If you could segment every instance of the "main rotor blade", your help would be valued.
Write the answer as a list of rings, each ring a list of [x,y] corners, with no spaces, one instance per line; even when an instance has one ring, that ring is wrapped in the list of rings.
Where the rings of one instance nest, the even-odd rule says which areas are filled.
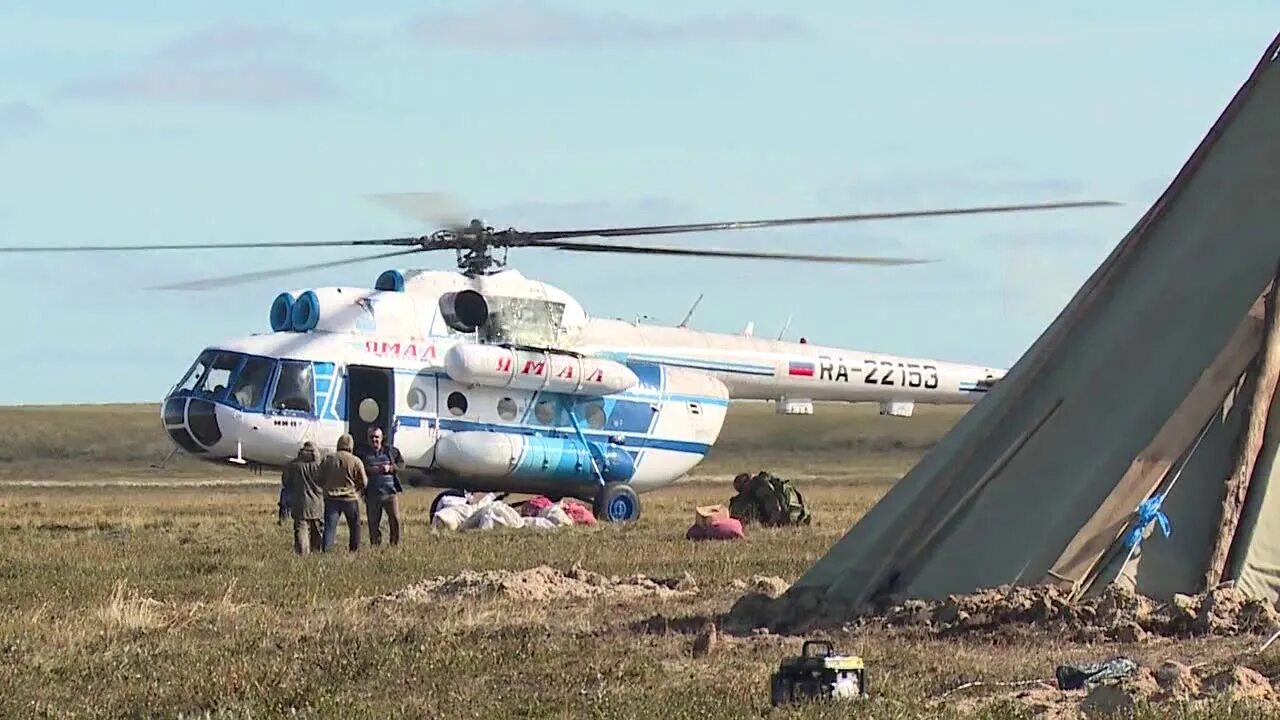
[[[1080,201],[960,208],[819,216],[743,221],[733,221],[685,224],[604,228],[582,230],[514,231],[515,237],[535,243],[539,241],[588,236],[613,237],[696,232],[841,222],[975,214],[997,213],[1120,205],[1113,201]]]
[[[419,246],[422,242],[421,238],[411,237],[369,240],[318,241],[262,242],[230,243],[222,244],[148,245],[80,246],[0,246],[0,252],[68,252],[115,251],[182,250],[268,248],[359,246]]]
[[[900,265],[930,263],[935,261],[926,259],[818,255],[716,249],[701,249],[665,246],[646,246],[593,243],[549,243],[540,246],[562,250],[580,252],[669,255],[707,257],[720,257],[796,261],[845,264],[888,265]]]
[[[426,251],[428,248],[416,247],[408,250],[402,250],[370,256],[358,257],[277,269],[211,278],[146,288],[152,290],[202,290],[247,283],[257,280],[298,273],[310,270],[320,269],[400,256]]]

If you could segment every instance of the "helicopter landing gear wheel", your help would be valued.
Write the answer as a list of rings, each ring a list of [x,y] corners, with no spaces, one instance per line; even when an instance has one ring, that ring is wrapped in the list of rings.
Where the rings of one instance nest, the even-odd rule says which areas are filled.
[[[430,507],[427,520],[429,524],[433,520],[442,503],[443,499],[451,496],[465,498],[466,494],[464,491],[456,489],[449,489],[443,491],[436,495]]]
[[[633,522],[639,518],[641,511],[641,506],[638,496],[628,485],[620,483],[609,483],[597,495],[593,502],[593,513],[597,519],[610,522]]]

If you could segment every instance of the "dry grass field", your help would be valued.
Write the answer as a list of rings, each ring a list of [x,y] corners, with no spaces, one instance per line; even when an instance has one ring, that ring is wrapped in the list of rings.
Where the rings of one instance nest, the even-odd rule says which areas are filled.
[[[410,489],[404,545],[306,557],[292,555],[290,528],[276,524],[274,478],[179,460],[163,471],[148,467],[168,452],[154,407],[0,409],[0,661],[0,717],[335,717],[608,718],[851,717],[848,707],[770,710],[768,678],[780,660],[799,651],[801,637],[721,637],[709,655],[693,657],[690,627],[727,610],[758,575],[793,580],[823,553],[959,416],[954,409],[927,410],[910,420],[883,418],[864,408],[823,408],[812,418],[777,418],[762,406],[734,407],[722,442],[695,477],[643,498],[645,516],[634,526],[432,534],[425,521],[433,489]],[[1151,663],[1175,654],[1188,663],[1249,649],[1254,639],[1089,647],[1046,636],[951,640],[888,630],[829,636],[840,650],[867,658],[875,698],[856,710],[859,717],[1018,717],[1012,709],[974,704],[981,690],[934,702],[944,692],[970,680],[1007,681],[1050,676],[1058,662],[1094,662],[1122,652]],[[742,542],[696,543],[683,539],[695,505],[728,500],[727,475],[762,468],[797,478],[816,516],[811,528],[749,531]],[[639,585],[606,584],[592,597],[557,597],[556,577],[515,587],[512,574],[544,565],[566,572],[575,566],[608,576],[680,579],[678,595]],[[387,597],[431,578],[470,572],[505,572],[506,584],[481,577],[474,583],[510,591],[492,598],[433,594]],[[1166,709],[1141,709],[1139,717],[1169,717]],[[1237,707],[1227,717],[1263,717]],[[1219,717],[1203,710],[1174,717]]]

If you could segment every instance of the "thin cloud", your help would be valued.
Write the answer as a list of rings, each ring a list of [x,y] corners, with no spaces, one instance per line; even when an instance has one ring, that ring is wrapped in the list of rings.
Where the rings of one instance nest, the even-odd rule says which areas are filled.
[[[238,60],[274,57],[293,59],[316,53],[328,56],[345,50],[369,47],[373,41],[347,32],[304,32],[280,26],[253,25],[241,23],[220,23],[180,37],[160,48],[152,57],[155,61],[192,63],[231,59]]]
[[[70,84],[64,88],[64,93],[78,98],[117,102],[138,101],[164,103],[222,104],[237,106],[277,106],[316,102],[330,99],[339,93],[333,81],[318,72],[297,65],[245,63],[219,67],[148,66],[133,72],[118,75],[87,78]]]
[[[467,11],[439,10],[418,16],[409,22],[408,31],[412,37],[430,46],[446,45],[470,48],[532,48],[568,46],[589,47],[631,44],[669,44],[702,41],[774,41],[801,38],[810,34],[808,27],[797,19],[785,16],[738,13],[723,15],[706,15],[677,20],[653,20],[617,11],[597,12],[552,7],[542,2],[503,0],[485,8]]]
[[[137,68],[114,74],[82,78],[64,85],[62,95],[94,101],[202,104],[267,108],[317,103],[333,99],[340,94],[339,86],[326,75],[298,60],[309,55],[328,56],[328,38],[294,31],[282,27],[233,24],[219,24],[179,37],[147,56]]]
[[[9,102],[0,102],[0,134],[14,134],[30,132],[44,126],[44,118],[42,113],[33,106],[22,102],[11,101]]]

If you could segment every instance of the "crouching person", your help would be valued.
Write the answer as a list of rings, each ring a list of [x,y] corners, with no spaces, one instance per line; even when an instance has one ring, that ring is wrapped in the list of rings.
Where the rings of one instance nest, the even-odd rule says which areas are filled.
[[[306,440],[293,460],[288,462],[282,474],[283,498],[292,517],[294,534],[294,549],[299,555],[322,551],[322,527],[324,515],[324,494],[320,476],[321,460],[318,451],[313,442]]]
[[[330,550],[336,538],[339,517],[345,517],[349,532],[349,550],[355,552],[359,549],[361,530],[359,512],[359,495],[365,490],[368,481],[362,461],[353,453],[354,443],[351,435],[343,434],[337,441],[336,452],[325,457],[321,465],[321,483],[324,489],[324,524],[322,549],[326,552]]]

